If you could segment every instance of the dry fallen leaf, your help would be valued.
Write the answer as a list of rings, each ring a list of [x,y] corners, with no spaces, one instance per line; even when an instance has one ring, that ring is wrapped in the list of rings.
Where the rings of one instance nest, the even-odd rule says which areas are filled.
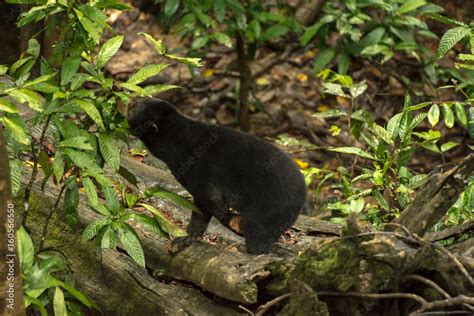
[[[270,83],[270,82],[267,78],[261,77],[256,80],[257,85],[262,86],[271,84]]]
[[[307,75],[304,73],[298,73],[296,76],[296,78],[299,82],[304,83],[306,83],[308,80],[308,75]]]
[[[214,72],[214,70],[212,69],[206,69],[201,72],[201,76],[204,78],[208,78],[212,76],[213,76]]]

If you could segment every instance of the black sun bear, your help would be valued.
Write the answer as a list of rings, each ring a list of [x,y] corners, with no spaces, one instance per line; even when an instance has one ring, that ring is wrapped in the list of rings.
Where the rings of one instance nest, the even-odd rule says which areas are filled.
[[[166,163],[175,177],[192,195],[196,204],[202,214],[193,211],[187,231],[187,236],[174,239],[172,245],[174,251],[181,250],[203,234],[212,216],[216,218],[225,226],[245,236],[247,252],[254,254],[268,253],[273,243],[278,240],[282,233],[294,223],[305,201],[306,189],[303,176],[294,162],[281,151],[271,144],[255,137],[226,127],[206,124],[192,120],[180,114],[172,104],[156,98],[138,98],[132,102],[128,116],[128,122],[132,133],[140,139],[154,156]]]

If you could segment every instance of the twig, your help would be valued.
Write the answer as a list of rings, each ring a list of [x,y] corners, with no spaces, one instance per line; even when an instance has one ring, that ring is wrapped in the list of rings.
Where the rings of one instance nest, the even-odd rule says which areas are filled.
[[[38,172],[38,168],[39,156],[44,139],[51,120],[51,115],[49,115],[46,120],[41,134],[39,140],[39,144],[38,148],[34,157],[34,163],[32,172],[31,177],[28,184],[25,189],[24,201],[25,209],[21,219],[21,224],[26,228],[26,221],[28,216],[29,208],[29,201],[31,193],[32,188],[37,176]],[[34,147],[32,143],[32,150]]]
[[[47,234],[49,222],[54,212],[55,211],[56,211],[60,201],[63,193],[66,187],[66,185],[63,185],[61,188],[56,201],[53,207],[49,212],[45,220],[45,223],[43,228],[43,232],[40,241],[39,246],[39,250],[40,252],[43,248],[44,242]]]
[[[419,313],[432,309],[439,308],[447,307],[464,304],[474,305],[474,297],[470,297],[463,295],[459,295],[459,296],[452,298],[430,302],[427,302],[423,303],[421,307],[414,312],[409,315],[419,315]]]
[[[291,293],[287,293],[287,294],[282,295],[274,299],[269,301],[263,305],[258,308],[256,313],[255,316],[263,316],[266,311],[281,301],[286,299],[291,296]]]
[[[249,315],[254,316],[256,315],[251,311],[245,307],[241,305],[238,305],[239,308],[247,312]]]
[[[372,299],[396,299],[400,298],[411,299],[416,301],[422,305],[429,303],[422,297],[412,293],[371,293],[349,292],[340,292],[322,291],[319,292],[314,292],[319,296],[331,296],[348,297],[352,297]]]
[[[424,283],[424,284],[429,286],[434,289],[439,293],[446,299],[451,298],[451,296],[443,289],[437,284],[431,280],[428,279],[418,275],[410,275],[405,279],[409,279],[418,281]]]
[[[430,241],[432,242],[441,240],[468,232],[474,230],[474,219],[471,219],[459,225],[452,227],[446,229],[441,231],[428,234],[425,238],[425,239]]]

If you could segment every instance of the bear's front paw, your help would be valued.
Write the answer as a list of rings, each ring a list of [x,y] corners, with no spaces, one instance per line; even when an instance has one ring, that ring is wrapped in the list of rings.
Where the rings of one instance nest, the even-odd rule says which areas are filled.
[[[167,251],[170,253],[176,253],[182,250],[190,245],[197,240],[196,239],[189,236],[185,236],[183,237],[177,237],[172,240],[171,241]]]

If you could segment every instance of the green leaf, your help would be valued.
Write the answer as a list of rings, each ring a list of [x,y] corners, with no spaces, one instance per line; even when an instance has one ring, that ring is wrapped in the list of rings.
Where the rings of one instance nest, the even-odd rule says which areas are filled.
[[[161,93],[172,89],[181,88],[180,86],[172,85],[161,85],[157,84],[159,85],[150,85],[145,87],[144,90],[148,95],[157,95]]]
[[[55,154],[53,165],[53,171],[55,178],[58,183],[60,183],[63,175],[64,173],[64,156],[62,152],[63,151],[57,150]]]
[[[117,234],[110,224],[109,226],[105,227],[101,240],[101,248],[104,249],[115,249],[118,243]]]
[[[164,12],[165,16],[169,17],[173,15],[175,13],[179,6],[180,1],[178,0],[167,0],[165,4]]]
[[[404,1],[404,4],[398,8],[397,13],[402,15],[411,11],[415,10],[420,7],[425,5],[427,3],[426,0],[406,0],[408,1]]]
[[[108,209],[114,214],[117,214],[120,209],[120,201],[116,190],[115,187],[111,186],[103,186],[102,188]]]
[[[187,232],[185,232],[175,224],[168,219],[160,212],[154,207],[148,204],[142,203],[141,203],[137,206],[142,206],[153,214],[161,229],[166,232],[170,235],[176,237],[185,236]]]
[[[426,174],[418,174],[420,175],[416,175],[410,178],[408,185],[408,188],[413,189],[415,189],[425,184],[428,178],[428,175]]]
[[[330,151],[343,153],[350,154],[354,154],[361,157],[366,158],[373,160],[378,160],[373,155],[359,148],[355,147],[340,147],[336,148],[329,148],[328,150]]]
[[[107,62],[114,56],[119,49],[122,44],[124,37],[123,35],[119,35],[110,39],[106,42],[104,43],[99,52],[97,58],[97,67],[100,68],[104,67]]]
[[[328,66],[334,59],[337,53],[335,49],[332,48],[328,48],[323,50],[317,55],[313,64],[313,69],[314,73],[318,73]]]
[[[22,86],[24,88],[30,87],[33,89],[34,86],[45,82],[50,80],[55,77],[56,73],[52,73],[50,74],[44,75],[37,78],[33,80],[29,81]]]
[[[461,26],[463,27],[458,27],[448,30],[441,38],[437,53],[437,58],[440,59],[462,39],[468,35],[470,34],[471,30],[469,27]]]
[[[119,167],[118,173],[131,184],[137,187],[138,185],[138,181],[134,174],[131,172],[126,168],[122,166]]]
[[[8,113],[18,113],[19,111],[12,103],[5,99],[1,98],[0,99],[0,111],[2,111]]]
[[[459,102],[455,102],[454,104],[456,115],[460,123],[465,127],[467,126],[467,114],[465,110],[465,108],[463,104]]]
[[[441,105],[444,118],[444,120],[446,127],[451,128],[454,126],[455,121],[454,114],[451,108],[448,104],[445,103]]]
[[[164,237],[168,237],[168,235],[164,233],[158,222],[154,219],[142,214],[132,214],[132,219],[134,220],[141,225],[146,229],[153,233],[157,234],[159,236]]]
[[[209,40],[209,36],[204,36],[195,38],[191,45],[191,49],[196,50],[205,46]]]
[[[466,24],[460,21],[458,21],[452,18],[439,15],[440,14],[432,13],[428,13],[427,16],[439,22],[452,25],[455,26],[467,26]]]
[[[31,90],[25,88],[21,88],[21,89],[12,90],[9,94],[10,96],[20,103],[27,103],[30,108],[38,112],[42,112],[43,110],[43,100],[41,96],[37,93]]]
[[[143,82],[145,80],[158,74],[163,70],[169,66],[166,64],[148,64],[140,69],[129,78],[126,83],[136,85]]]
[[[82,239],[83,241],[87,241],[92,239],[97,236],[100,230],[111,223],[111,219],[109,218],[102,218],[89,223],[87,226],[84,230],[82,235]]]
[[[60,143],[60,147],[66,147],[79,149],[86,150],[93,150],[93,148],[89,142],[89,138],[84,136],[79,136],[75,137],[66,139]]]
[[[202,67],[201,58],[198,58],[182,57],[170,54],[166,54],[166,57],[176,60],[179,62],[190,65],[196,67]]]
[[[214,0],[213,3],[214,11],[216,18],[219,22],[222,22],[224,20],[226,11],[226,4],[225,0]]]
[[[152,44],[157,51],[158,53],[162,55],[166,53],[166,48],[162,41],[163,40],[158,40],[154,38],[150,35],[146,33],[142,32],[141,32],[137,34],[139,35],[143,35],[148,41],[148,42]]]
[[[11,188],[13,197],[14,196],[16,196],[20,189],[21,183],[22,168],[23,169],[22,161],[18,159],[13,159],[9,161],[10,170]]]
[[[88,200],[88,204],[93,207],[99,204],[98,194],[97,193],[97,189],[89,177],[86,177],[82,178],[82,183],[86,193]]]
[[[200,213],[200,210],[192,203],[186,199],[179,195],[173,192],[167,190],[162,187],[158,186],[154,186],[154,187],[146,189],[144,194],[148,197],[153,196],[165,199],[170,201],[174,203],[179,206],[192,210],[192,211]]]
[[[389,206],[388,204],[381,193],[376,189],[372,189],[372,193],[376,200],[379,205],[382,209],[389,210]]]
[[[263,32],[260,38],[262,41],[266,41],[285,35],[290,30],[288,26],[284,24],[277,24],[273,25]]]
[[[387,124],[387,131],[391,136],[392,140],[395,140],[398,135],[400,124],[401,120],[403,116],[403,112],[395,115],[391,118]]]
[[[118,231],[120,240],[123,246],[126,251],[134,261],[138,263],[140,266],[145,267],[145,259],[143,249],[140,242],[138,237],[133,229],[128,224],[124,224],[119,227]]]
[[[373,132],[374,130],[375,135],[379,137],[388,144],[391,145],[395,144],[394,143],[392,138],[392,134],[389,133],[389,132],[379,125],[375,123],[372,126]]]
[[[440,112],[439,107],[437,104],[433,104],[428,112],[428,120],[432,127],[436,126],[438,124],[440,116]]]
[[[63,208],[64,208],[65,221],[71,228],[75,228],[77,223],[78,215],[77,209],[79,205],[79,190],[77,185],[75,176],[69,177],[70,182],[67,186],[65,191],[64,200],[64,204]]]
[[[230,37],[226,34],[221,32],[216,32],[213,34],[213,38],[219,43],[222,44],[227,47],[232,47],[232,41]]]
[[[114,171],[118,171],[120,167],[120,148],[116,144],[111,136],[105,133],[100,133],[98,138],[100,151],[104,159],[111,167]]]
[[[453,142],[449,141],[451,142],[447,142],[441,145],[440,149],[442,153],[446,152],[455,147],[459,145],[459,143]]]
[[[22,226],[17,230],[16,234],[18,246],[18,251],[20,266],[20,271],[25,274],[31,269],[34,263],[35,250],[31,238],[24,228]]]
[[[474,139],[474,107],[470,107],[468,110],[468,119],[467,128],[471,139]]]
[[[97,164],[93,157],[88,154],[84,152],[77,151],[69,148],[62,149],[66,155],[82,170],[87,172],[95,178],[97,179],[97,176],[103,174],[103,170]]]
[[[54,296],[53,301],[54,316],[67,316],[67,310],[63,292],[62,291],[59,287],[56,287]]]
[[[19,116],[2,116],[4,117],[0,117],[0,120],[3,124],[8,130],[16,141],[21,144],[28,145],[30,144],[30,139],[26,125],[22,118]]]
[[[76,74],[80,66],[81,60],[82,59],[79,56],[75,57],[69,57],[65,59],[62,65],[61,72],[61,78],[60,85],[63,86],[67,85],[73,78]]]
[[[366,35],[364,37],[361,41],[360,44],[361,48],[365,48],[369,46],[375,45],[380,43],[386,32],[385,28],[383,27],[379,27],[374,29]]]
[[[4,65],[0,65],[0,76],[2,76],[6,74],[9,68],[8,66]]]
[[[84,110],[100,128],[105,128],[101,115],[97,108],[93,102],[87,99],[81,99],[75,98],[77,99],[72,100],[72,103],[76,104]]]

